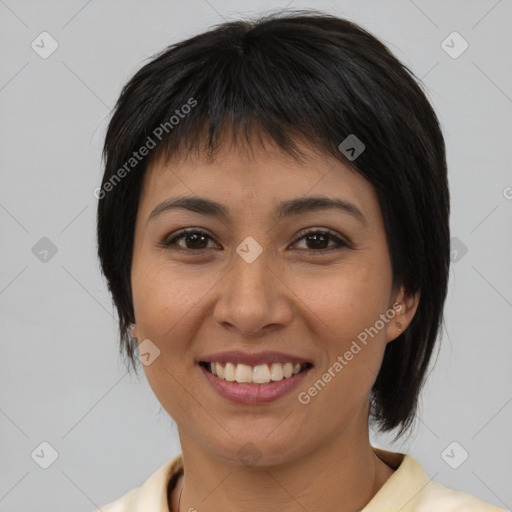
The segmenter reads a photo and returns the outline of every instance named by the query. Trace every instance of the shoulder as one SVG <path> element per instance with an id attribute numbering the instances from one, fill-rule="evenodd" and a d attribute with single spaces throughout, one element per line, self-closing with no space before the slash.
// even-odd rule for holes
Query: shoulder
<path id="1" fill-rule="evenodd" d="M 431 481 L 425 488 L 424 492 L 422 492 L 414 510 L 416 512 L 430 512 L 434 510 L 441 512 L 502 512 L 504 509 L 499 508 L 476 497 L 466 493 L 449 488 L 437 482 Z"/>
<path id="2" fill-rule="evenodd" d="M 399 510 L 404 512 L 504 512 L 504 510 L 471 495 L 445 486 L 431 479 L 416 460 L 411 455 L 389 452 L 373 447 L 375 452 L 382 460 L 395 469 L 395 471 L 364 509 L 364 512 L 379 512 Z"/>
<path id="3" fill-rule="evenodd" d="M 150 476 L 141 486 L 129 491 L 114 501 L 108 503 L 95 510 L 94 512 L 146 512 L 150 510 L 153 512 L 169 512 L 167 495 L 168 487 L 174 485 L 183 469 L 182 453 L 167 461 Z"/>
<path id="4" fill-rule="evenodd" d="M 139 488 L 133 489 L 114 501 L 102 506 L 94 512 L 130 512 L 136 510 L 135 505 L 138 500 L 138 496 L 140 492 L 140 486 Z"/>

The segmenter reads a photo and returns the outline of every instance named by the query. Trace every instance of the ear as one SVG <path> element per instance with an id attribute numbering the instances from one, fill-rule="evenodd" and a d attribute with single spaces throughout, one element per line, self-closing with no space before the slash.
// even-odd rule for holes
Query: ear
<path id="1" fill-rule="evenodd" d="M 419 304 L 420 296 L 420 292 L 413 294 L 409 294 L 404 291 L 403 287 L 400 287 L 399 291 L 393 294 L 391 302 L 388 306 L 396 313 L 388 326 L 386 336 L 386 342 L 391 342 L 401 335 L 407 328 L 411 322 L 415 314 Z"/>
<path id="2" fill-rule="evenodd" d="M 133 338 L 137 338 L 137 335 L 136 324 L 132 324 L 134 323 L 130 324 L 128 329 L 129 335 Z"/>

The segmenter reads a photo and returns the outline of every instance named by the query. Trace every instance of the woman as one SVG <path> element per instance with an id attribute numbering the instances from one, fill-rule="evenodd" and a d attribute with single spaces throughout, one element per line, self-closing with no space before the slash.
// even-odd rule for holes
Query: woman
<path id="1" fill-rule="evenodd" d="M 139 358 L 156 397 L 178 426 L 182 453 L 162 466 L 143 485 L 102 508 L 103 512 L 256 511 L 491 511 L 499 508 L 432 481 L 412 456 L 377 449 L 369 443 L 369 420 L 383 432 L 405 433 L 414 421 L 418 398 L 442 322 L 450 262 L 449 199 L 444 141 L 435 113 L 411 73 L 377 39 L 353 23 L 323 13 L 299 12 L 271 16 L 252 22 L 231 22 L 170 47 L 141 68 L 123 89 L 109 125 L 104 147 L 105 171 L 98 197 L 98 255 L 119 315 L 121 345 L 135 368 Z"/>

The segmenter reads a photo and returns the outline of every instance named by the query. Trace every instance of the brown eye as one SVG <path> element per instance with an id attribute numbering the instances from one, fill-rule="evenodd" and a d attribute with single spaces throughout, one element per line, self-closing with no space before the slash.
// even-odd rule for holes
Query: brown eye
<path id="1" fill-rule="evenodd" d="M 200 252 L 207 249 L 207 245 L 208 239 L 212 238 L 206 233 L 201 231 L 193 230 L 188 231 L 183 231 L 179 234 L 168 240 L 166 240 L 162 243 L 162 247 L 169 248 L 172 246 L 177 245 L 181 249 L 192 252 Z M 182 239 L 185 240 L 185 246 L 175 243 Z"/>
<path id="2" fill-rule="evenodd" d="M 322 254 L 343 247 L 349 247 L 348 243 L 341 239 L 332 232 L 323 230 L 311 230 L 307 232 L 300 238 L 295 243 L 305 240 L 308 247 L 306 250 L 311 253 L 318 253 Z M 333 240 L 335 242 L 334 247 L 329 248 L 329 240 Z"/>

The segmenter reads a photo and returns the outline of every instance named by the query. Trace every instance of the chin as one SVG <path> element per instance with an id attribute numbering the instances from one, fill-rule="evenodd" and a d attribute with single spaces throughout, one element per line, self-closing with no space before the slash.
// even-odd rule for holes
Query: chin
<path id="1" fill-rule="evenodd" d="M 260 431 L 252 435 L 246 431 L 242 434 L 234 436 L 222 445 L 218 444 L 219 438 L 211 440 L 210 448 L 213 454 L 227 461 L 247 467 L 266 467 L 275 466 L 287 463 L 304 454 L 304 446 L 288 436 L 284 431 L 282 436 L 277 436 L 271 439 Z"/>

